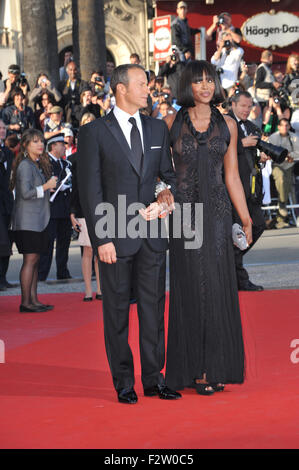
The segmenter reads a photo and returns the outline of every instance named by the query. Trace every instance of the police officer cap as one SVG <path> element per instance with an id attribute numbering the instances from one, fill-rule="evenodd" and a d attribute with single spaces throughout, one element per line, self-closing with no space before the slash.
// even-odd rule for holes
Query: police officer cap
<path id="1" fill-rule="evenodd" d="M 47 146 L 50 144 L 58 142 L 63 142 L 64 144 L 64 133 L 62 133 L 64 132 L 60 133 L 54 136 L 49 138 L 46 142 Z"/>

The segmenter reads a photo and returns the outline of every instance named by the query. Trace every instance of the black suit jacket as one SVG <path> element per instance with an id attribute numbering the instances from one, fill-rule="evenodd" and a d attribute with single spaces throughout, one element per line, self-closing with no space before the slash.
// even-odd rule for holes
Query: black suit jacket
<path id="1" fill-rule="evenodd" d="M 236 118 L 233 112 L 230 112 L 229 115 L 237 122 L 238 134 L 238 141 L 237 145 L 238 159 L 239 172 L 241 180 L 244 190 L 246 199 L 248 200 L 250 196 L 251 186 L 250 188 L 251 175 L 251 171 L 255 164 L 256 154 L 256 147 L 244 147 L 242 143 L 242 139 L 246 137 L 242 128 Z M 258 132 L 260 135 L 260 130 L 250 121 L 246 119 L 245 126 L 248 135 L 252 133 Z"/>
<path id="2" fill-rule="evenodd" d="M 0 213 L 6 216 L 11 215 L 13 207 L 14 198 L 12 193 L 9 188 L 11 169 L 14 156 L 12 152 L 8 148 L 4 146 L 5 147 L 1 147 L 0 152 L 2 153 L 1 157 L 0 168 Z M 5 166 L 5 161 L 6 163 L 6 169 Z"/>
<path id="3" fill-rule="evenodd" d="M 129 256 L 137 252 L 141 245 L 142 239 L 138 238 L 133 239 L 128 236 L 126 228 L 138 212 L 129 215 L 127 211 L 130 204 L 141 203 L 146 207 L 155 200 L 154 192 L 158 178 L 171 185 L 171 191 L 175 192 L 175 177 L 171 158 L 168 129 L 164 122 L 141 114 L 141 119 L 143 128 L 144 156 L 142 171 L 140 175 L 134 166 L 134 161 L 132 152 L 112 110 L 108 115 L 103 118 L 98 119 L 80 128 L 78 140 L 77 172 L 80 202 L 86 219 L 89 235 L 94 248 L 112 241 L 115 245 L 117 256 Z M 105 216 L 100 214 L 96 207 L 102 203 L 109 203 L 115 211 L 115 230 L 103 237 L 99 237 L 98 229 Z M 154 251 L 161 252 L 166 250 L 168 245 L 167 238 L 159 236 L 155 238 L 147 238 L 149 245 Z M 123 207 L 120 206 L 119 195 L 124 195 L 126 199 Z M 120 233 L 119 229 L 125 229 L 125 233 Z M 122 223 L 118 219 L 118 213 Z M 158 223 L 161 227 L 161 219 Z"/>
<path id="4" fill-rule="evenodd" d="M 71 192 L 69 188 L 63 191 L 59 191 L 55 198 L 53 202 L 50 202 L 51 218 L 69 218 L 70 212 L 70 204 Z M 66 175 L 65 167 L 69 167 L 70 169 L 70 164 L 66 161 L 62 159 L 61 161 L 64 169 L 61 169 L 60 163 L 55 161 L 50 154 L 50 159 L 52 167 L 52 175 L 57 176 L 58 180 L 57 184 L 57 188 Z M 66 184 L 69 184 L 71 180 L 67 180 Z"/>
<path id="5" fill-rule="evenodd" d="M 245 195 L 249 212 L 254 226 L 264 227 L 264 214 L 261 208 L 262 201 L 253 202 L 251 198 L 251 172 L 254 167 L 256 156 L 256 147 L 245 148 L 242 144 L 242 139 L 246 137 L 242 128 L 236 118 L 233 112 L 230 112 L 229 115 L 234 118 L 237 123 L 238 131 L 238 141 L 237 145 L 238 159 L 239 172 Z M 260 133 L 260 131 L 251 121 L 247 120 L 245 122 L 245 127 L 248 135 L 256 132 Z M 234 207 L 233 208 L 233 220 L 241 224 L 240 219 Z M 258 174 L 260 188 L 262 188 L 262 174 Z M 255 184 L 258 185 L 258 180 Z"/>

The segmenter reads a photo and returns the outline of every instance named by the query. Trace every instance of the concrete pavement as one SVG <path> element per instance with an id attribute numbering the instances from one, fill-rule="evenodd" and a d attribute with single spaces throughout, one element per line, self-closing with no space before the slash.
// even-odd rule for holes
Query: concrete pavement
<path id="1" fill-rule="evenodd" d="M 267 289 L 286 289 L 299 288 L 299 228 L 294 227 L 280 230 L 266 230 L 260 239 L 244 258 L 245 265 L 250 275 L 252 282 L 263 285 Z M 69 269 L 74 279 L 67 281 L 56 281 L 55 261 L 53 259 L 51 270 L 47 281 L 38 283 L 38 293 L 81 292 L 84 294 L 84 284 L 81 271 L 81 259 L 80 248 L 77 241 L 72 241 L 69 253 Z M 22 263 L 22 255 L 19 255 L 14 245 L 7 278 L 9 282 L 18 282 L 19 271 Z M 20 286 L 0 292 L 0 296 L 7 295 L 20 295 Z M 96 285 L 94 280 L 94 291 L 95 293 Z M 167 287 L 168 285 L 168 275 L 167 277 Z"/>

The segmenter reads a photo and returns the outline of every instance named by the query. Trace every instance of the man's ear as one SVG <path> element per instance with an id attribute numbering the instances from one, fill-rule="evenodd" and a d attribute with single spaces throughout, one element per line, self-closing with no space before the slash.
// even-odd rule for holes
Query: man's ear
<path id="1" fill-rule="evenodd" d="M 122 83 L 118 83 L 116 87 L 116 93 L 117 91 L 120 95 L 124 96 L 126 94 L 127 90 L 127 89 L 126 85 Z"/>

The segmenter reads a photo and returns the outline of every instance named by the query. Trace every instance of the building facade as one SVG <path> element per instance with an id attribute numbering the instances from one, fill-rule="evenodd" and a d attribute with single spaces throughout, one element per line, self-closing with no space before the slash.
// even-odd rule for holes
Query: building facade
<path id="1" fill-rule="evenodd" d="M 152 0 L 104 0 L 104 7 L 106 38 L 107 56 L 117 65 L 129 62 L 130 53 L 136 52 L 140 56 L 142 64 L 148 69 L 148 34 L 146 34 L 148 27 L 148 20 L 152 10 Z M 18 63 L 22 66 L 22 33 L 20 7 L 20 0 L 0 0 L 0 47 L 1 71 L 5 77 L 8 66 L 13 63 Z M 58 51 L 62 58 L 63 50 L 67 47 L 72 46 L 73 42 L 72 37 L 72 0 L 55 0 L 58 47 Z"/>

